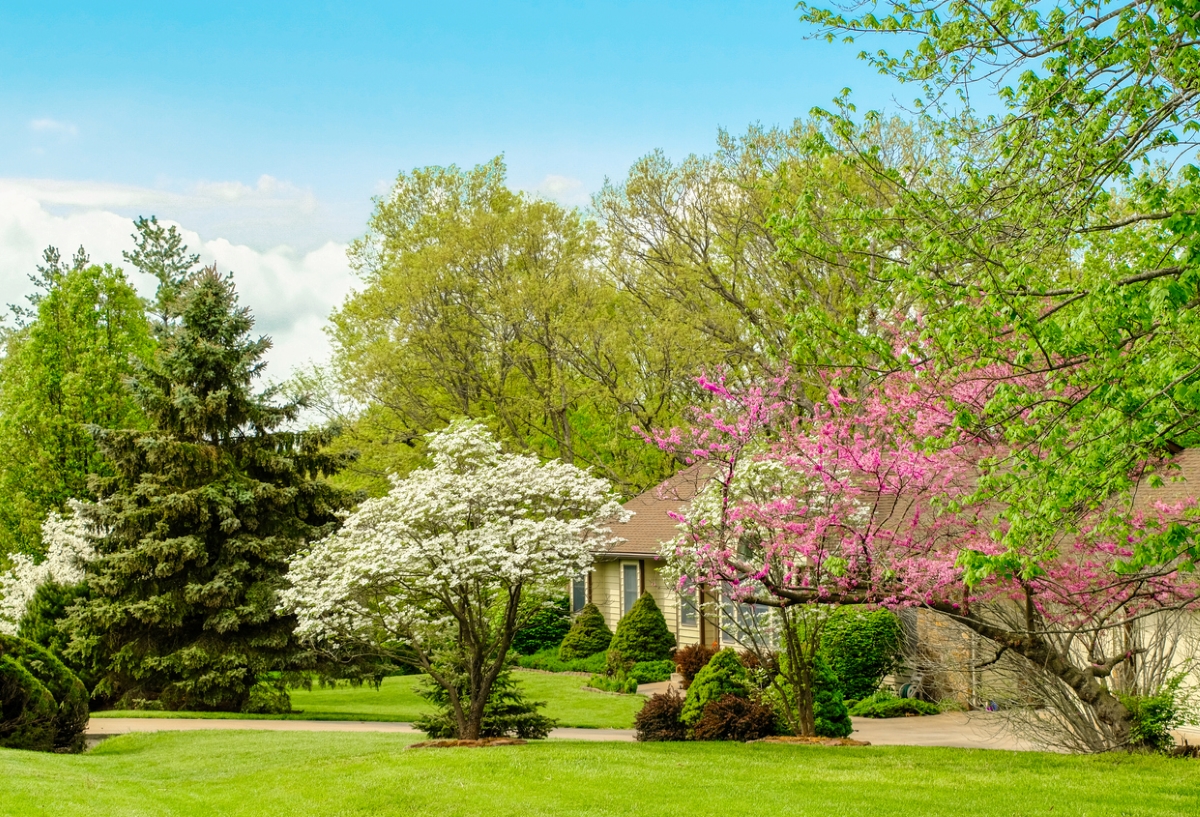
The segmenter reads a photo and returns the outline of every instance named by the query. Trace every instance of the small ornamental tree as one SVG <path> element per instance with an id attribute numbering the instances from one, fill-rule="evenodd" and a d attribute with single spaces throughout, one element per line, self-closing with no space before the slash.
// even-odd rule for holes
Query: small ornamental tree
<path id="1" fill-rule="evenodd" d="M 603 616 L 594 604 L 588 603 L 576 615 L 567 634 L 563 639 L 559 648 L 559 656 L 561 660 L 567 661 L 586 658 L 607 650 L 613 638 L 613 633 L 608 627 Z"/>
<path id="2" fill-rule="evenodd" d="M 1043 679 L 1062 744 L 1095 752 L 1128 744 L 1133 716 L 1113 685 L 1139 685 L 1137 655 L 1146 650 L 1129 636 L 1156 614 L 1200 608 L 1200 581 L 1194 568 L 1199 556 L 1195 500 L 1154 501 L 1154 488 L 1173 472 L 1168 454 L 1132 461 L 1128 467 L 1142 482 L 1138 492 L 1095 497 L 1050 533 L 1026 525 L 1028 517 L 986 476 L 1006 468 L 1007 441 L 996 436 L 1003 420 L 988 413 L 991 393 L 1019 378 L 1024 389 L 1036 389 L 1039 373 L 1016 375 L 1002 367 L 981 364 L 969 375 L 944 376 L 935 367 L 916 364 L 870 384 L 846 373 L 861 393 L 852 399 L 834 386 L 806 418 L 793 416 L 787 382 L 735 394 L 719 382 L 702 381 L 714 396 L 714 407 L 698 412 L 694 428 L 655 434 L 657 443 L 709 464 L 712 480 L 679 516 L 686 531 L 665 556 L 682 585 L 719 587 L 734 604 L 772 606 L 780 622 L 790 667 L 811 666 L 814 616 L 804 611 L 846 604 L 920 606 L 950 618 L 989 641 L 995 653 L 983 661 L 1017 661 L 1022 671 Z M 812 683 L 793 681 L 802 734 L 808 734 Z M 913 358 L 922 348 L 918 341 L 896 336 L 897 347 Z M 805 622 L 805 638 L 792 637 L 799 619 Z M 1056 392 L 1046 385 L 1046 406 L 1055 406 Z"/>
<path id="3" fill-rule="evenodd" d="M 340 470 L 347 458 L 324 453 L 329 434 L 286 430 L 298 417 L 300 402 L 278 403 L 275 390 L 252 391 L 271 340 L 252 336 L 253 317 L 239 304 L 232 279 L 208 268 L 194 272 L 175 289 L 176 277 L 165 276 L 159 312 L 164 318 L 153 363 L 140 368 L 132 383 L 133 392 L 150 425 L 148 429 L 92 429 L 114 475 L 92 482 L 99 501 L 85 510 L 89 523 L 105 533 L 95 541 L 96 557 L 85 568 L 89 594 L 68 615 L 73 652 L 96 655 L 102 668 L 98 692 L 158 699 L 166 708 L 234 711 L 261 706 L 250 699 L 255 686 L 266 681 L 282 689 L 287 672 L 310 667 L 294 632 L 295 619 L 276 611 L 288 559 L 309 542 L 329 534 L 351 497 L 320 478 Z"/>
<path id="4" fill-rule="evenodd" d="M 414 663 L 442 689 L 457 738 L 479 739 L 493 685 L 503 672 L 514 636 L 531 615 L 530 606 L 521 604 L 525 592 L 549 593 L 589 567 L 594 547 L 608 540 L 607 520 L 627 518 L 606 481 L 561 461 L 542 462 L 531 456 L 506 454 L 482 424 L 460 420 L 428 438 L 432 464 L 395 480 L 389 495 L 367 501 L 345 520 L 342 529 L 293 560 L 282 608 L 298 617 L 298 634 L 316 644 L 349 645 Z"/>
<path id="5" fill-rule="evenodd" d="M 669 630 L 664 617 L 650 592 L 646 592 L 639 597 L 629 611 L 620 621 L 608 649 L 619 652 L 624 660 L 631 662 L 660 661 L 669 659 L 677 640 Z"/>
<path id="6" fill-rule="evenodd" d="M 894 670 L 899 660 L 903 635 L 898 617 L 891 611 L 884 608 L 869 609 L 859 606 L 850 605 L 837 608 L 831 611 L 822 631 L 819 655 L 826 661 L 837 677 L 846 699 L 860 700 L 870 696 L 878 689 L 883 677 Z"/>
<path id="7" fill-rule="evenodd" d="M 716 654 L 697 674 L 688 688 L 681 715 L 681 722 L 690 727 L 694 725 L 701 717 L 707 704 L 726 695 L 746 697 L 749 691 L 745 669 L 739 660 L 737 653 L 731 648 L 725 648 Z"/>

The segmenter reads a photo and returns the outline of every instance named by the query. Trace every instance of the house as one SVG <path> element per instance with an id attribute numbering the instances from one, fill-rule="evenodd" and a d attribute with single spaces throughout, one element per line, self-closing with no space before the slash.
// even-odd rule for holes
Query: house
<path id="1" fill-rule="evenodd" d="M 661 573 L 662 560 L 659 554 L 663 545 L 678 536 L 677 521 L 670 516 L 693 498 L 704 484 L 706 472 L 695 465 L 680 472 L 655 488 L 649 490 L 625 503 L 624 507 L 633 514 L 629 521 L 612 525 L 612 532 L 618 540 L 596 553 L 593 569 L 583 577 L 572 582 L 571 592 L 572 612 L 577 611 L 590 602 L 597 606 L 610 629 L 615 630 L 620 620 L 643 592 L 649 592 L 657 603 L 680 646 L 722 640 L 719 622 L 701 614 L 695 603 L 679 593 Z"/>
<path id="2" fill-rule="evenodd" d="M 681 595 L 670 580 L 662 575 L 660 550 L 680 533 L 671 513 L 680 511 L 702 488 L 709 473 L 700 466 L 693 466 L 624 504 L 633 515 L 629 521 L 611 526 L 617 541 L 596 552 L 592 571 L 571 583 L 572 611 L 577 611 L 590 602 L 597 606 L 612 631 L 641 594 L 648 591 L 655 599 L 680 647 L 700 643 L 739 647 L 738 633 L 742 630 L 732 617 L 746 615 L 744 606 L 712 603 L 715 597 L 705 594 L 706 613 L 697 608 L 696 599 Z M 899 612 L 907 635 L 910 673 L 892 680 L 898 689 L 911 680 L 926 686 L 925 693 L 937 699 L 955 699 L 966 706 L 980 706 L 993 695 L 997 683 L 979 668 L 995 652 L 978 636 L 948 617 L 912 607 Z M 1193 498 L 1200 483 L 1200 449 L 1189 449 L 1174 458 L 1178 470 L 1161 486 L 1139 485 L 1134 500 L 1134 509 L 1149 510 L 1156 503 L 1173 504 Z M 1183 650 L 1168 663 L 1181 666 L 1184 655 L 1193 655 L 1193 650 Z M 1200 625 L 1186 639 L 1200 646 Z"/>

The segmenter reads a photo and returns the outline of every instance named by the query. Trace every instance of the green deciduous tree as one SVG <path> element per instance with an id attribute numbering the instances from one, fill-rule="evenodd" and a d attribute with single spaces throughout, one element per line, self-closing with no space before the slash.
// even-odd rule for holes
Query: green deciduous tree
<path id="1" fill-rule="evenodd" d="M 153 348 L 143 304 L 120 270 L 91 264 L 81 249 L 68 265 L 52 247 L 45 252 L 45 262 L 31 278 L 38 289 L 29 299 L 29 307 L 17 309 L 18 325 L 3 333 L 4 356 L 0 360 L 0 555 L 16 551 L 41 554 L 40 525 L 50 510 L 61 510 L 68 499 L 88 496 L 88 475 L 110 473 L 87 426 L 137 428 L 145 425 L 144 416 L 124 383 L 138 364 L 149 359 Z"/>
<path id="2" fill-rule="evenodd" d="M 279 684 L 300 660 L 293 619 L 276 612 L 276 597 L 289 558 L 306 543 L 329 533 L 350 497 L 320 479 L 343 466 L 346 457 L 322 453 L 329 436 L 285 430 L 297 418 L 298 403 L 277 403 L 273 389 L 255 393 L 252 386 L 262 372 L 269 339 L 252 337 L 253 318 L 238 304 L 232 279 L 208 268 L 189 276 L 164 314 L 160 343 L 152 362 L 138 367 L 132 390 L 150 425 L 145 429 L 95 429 L 98 445 L 112 465 L 113 475 L 94 481 L 99 501 L 87 511 L 98 529 L 107 531 L 88 570 L 89 595 L 69 615 L 75 650 L 98 655 L 102 669 L 99 692 L 160 699 L 167 708 L 241 710 L 249 705 L 254 687 L 269 676 Z"/>

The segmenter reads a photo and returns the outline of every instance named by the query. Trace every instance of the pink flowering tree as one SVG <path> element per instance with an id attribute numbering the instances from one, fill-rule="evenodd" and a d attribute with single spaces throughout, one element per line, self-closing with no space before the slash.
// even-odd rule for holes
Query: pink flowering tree
<path id="1" fill-rule="evenodd" d="M 1012 535 L 1021 511 L 992 490 L 988 475 L 1011 465 L 1004 429 L 979 422 L 997 384 L 1012 380 L 1011 374 L 980 367 L 971 377 L 949 382 L 919 365 L 861 388 L 853 399 L 835 385 L 804 417 L 795 411 L 786 378 L 766 387 L 734 392 L 719 380 L 701 380 L 713 404 L 695 412 L 691 428 L 651 433 L 654 442 L 690 463 L 705 462 L 712 479 L 679 518 L 682 534 L 665 556 L 681 586 L 719 587 L 734 604 L 774 607 L 782 626 L 779 636 L 792 674 L 788 717 L 800 734 L 812 734 L 811 660 L 821 608 L 826 605 L 857 604 L 924 608 L 952 618 L 994 646 L 993 663 L 1008 654 L 1048 675 L 1094 728 L 1081 748 L 1109 748 L 1129 740 L 1131 712 L 1111 682 L 1114 671 L 1132 668 L 1141 649 L 1129 636 L 1141 621 L 1169 611 L 1195 608 L 1200 587 L 1191 571 L 1198 553 L 1192 525 L 1194 501 L 1165 503 L 1111 496 L 1082 509 L 1053 537 Z M 1166 470 L 1167 463 L 1146 461 L 1140 471 Z"/>

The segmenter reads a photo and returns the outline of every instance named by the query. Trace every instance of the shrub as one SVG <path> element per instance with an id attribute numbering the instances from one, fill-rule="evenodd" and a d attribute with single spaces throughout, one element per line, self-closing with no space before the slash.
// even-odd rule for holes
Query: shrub
<path id="1" fill-rule="evenodd" d="M 606 654 L 602 652 L 580 659 L 565 661 L 560 658 L 558 647 L 541 650 L 530 656 L 517 656 L 516 661 L 517 665 L 524 668 L 540 670 L 550 672 L 566 672 L 601 673 L 605 671 L 606 663 Z"/>
<path id="2" fill-rule="evenodd" d="M 817 655 L 814 660 L 813 672 L 814 684 L 814 730 L 816 735 L 824 737 L 848 737 L 852 731 L 852 725 L 847 707 L 844 702 L 843 693 L 837 676 L 821 656 Z"/>
<path id="3" fill-rule="evenodd" d="M 736 652 L 729 647 L 717 653 L 696 675 L 687 692 L 681 718 L 682 722 L 688 726 L 693 726 L 702 716 L 704 707 L 711 701 L 728 694 L 744 697 L 748 694 L 745 669 L 738 660 Z"/>
<path id="4" fill-rule="evenodd" d="M 252 687 L 247 701 L 242 711 L 249 714 L 282 714 L 292 712 L 290 697 L 286 689 L 276 684 L 264 682 L 259 682 Z"/>
<path id="5" fill-rule="evenodd" d="M 523 739 L 544 739 L 557 723 L 553 720 L 536 711 L 545 706 L 545 702 L 532 702 L 524 697 L 506 669 L 502 670 L 492 686 L 483 714 L 480 737 L 515 737 Z M 418 694 L 438 707 L 438 712 L 418 718 L 413 724 L 433 739 L 460 738 L 447 691 L 441 686 L 427 682 L 418 690 Z M 465 676 L 459 685 L 461 697 L 465 699 L 467 686 Z"/>
<path id="6" fill-rule="evenodd" d="M 613 634 L 607 626 L 601 613 L 595 605 L 589 603 L 577 614 L 559 648 L 559 657 L 564 661 L 585 658 L 607 650 L 613 638 Z"/>
<path id="7" fill-rule="evenodd" d="M 878 689 L 883 677 L 894 670 L 899 660 L 903 634 L 898 617 L 887 609 L 870 609 L 858 605 L 835 607 L 825 623 L 821 638 L 820 653 L 839 679 L 845 696 L 854 699 L 866 699 Z"/>
<path id="8" fill-rule="evenodd" d="M 0 653 L 0 747 L 41 751 L 51 751 L 54 747 L 56 731 L 54 721 L 57 706 L 51 694 L 31 673 L 14 658 Z"/>
<path id="9" fill-rule="evenodd" d="M 674 654 L 675 670 L 683 676 L 682 687 L 686 690 L 697 674 L 711 659 L 716 653 L 715 649 L 709 646 L 701 644 L 696 644 L 678 649 Z"/>
<path id="10" fill-rule="evenodd" d="M 880 690 L 871 696 L 856 703 L 849 709 L 849 714 L 856 717 L 885 718 L 932 715 L 937 714 L 941 711 L 937 705 L 916 699 L 899 698 L 887 690 Z"/>
<path id="11" fill-rule="evenodd" d="M 668 660 L 676 644 L 675 636 L 669 631 L 664 617 L 651 594 L 647 592 L 640 596 L 619 623 L 609 648 L 620 652 L 626 659 L 634 662 Z"/>
<path id="12" fill-rule="evenodd" d="M 762 701 L 727 694 L 707 703 L 700 718 L 693 727 L 694 740 L 713 741 L 721 740 L 746 742 L 759 739 L 774 734 L 776 717 L 772 708 Z"/>
<path id="13" fill-rule="evenodd" d="M 680 719 L 685 700 L 672 687 L 667 692 L 650 697 L 635 718 L 635 736 L 637 741 L 682 741 L 686 739 L 686 728 Z"/>
<path id="14" fill-rule="evenodd" d="M 58 751 L 77 752 L 84 748 L 84 735 L 89 718 L 88 693 L 80 680 L 48 650 L 26 639 L 10 636 L 0 635 L 0 654 L 12 659 L 26 669 L 45 689 L 52 697 L 54 704 L 53 727 L 53 748 Z"/>
<path id="15" fill-rule="evenodd" d="M 522 655 L 532 655 L 548 648 L 558 648 L 571 627 L 569 598 L 563 597 L 544 604 L 539 603 L 539 609 L 534 612 L 526 624 L 516 631 L 510 648 Z"/>
<path id="16" fill-rule="evenodd" d="M 640 683 L 655 683 L 669 680 L 675 669 L 675 663 L 669 659 L 661 661 L 648 661 L 635 663 L 629 670 L 629 675 Z"/>
<path id="17" fill-rule="evenodd" d="M 599 690 L 623 694 L 635 694 L 638 686 L 638 681 L 634 678 L 627 675 L 623 670 L 613 675 L 601 674 L 593 675 L 589 681 L 588 686 Z"/>
<path id="18" fill-rule="evenodd" d="M 1130 731 L 1128 748 L 1142 751 L 1167 752 L 1174 747 L 1175 742 L 1170 730 L 1182 724 L 1185 718 L 1181 715 L 1178 699 L 1183 676 L 1178 676 L 1170 681 L 1153 696 L 1120 695 L 1120 700 L 1130 714 Z"/>

